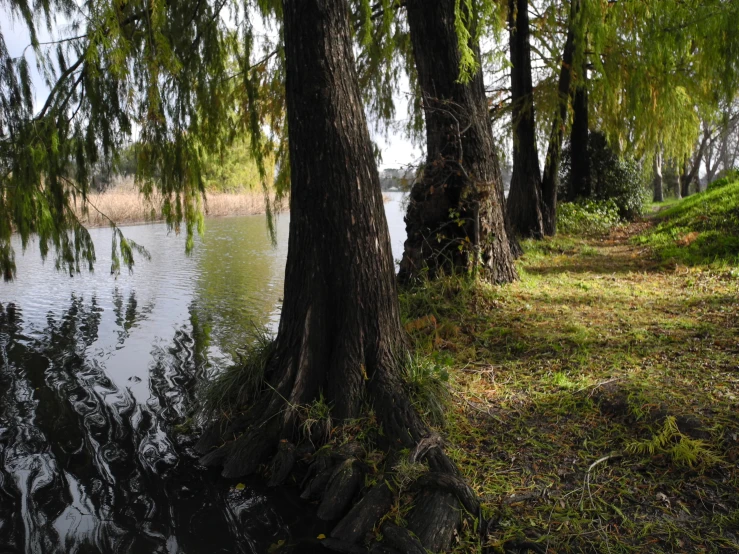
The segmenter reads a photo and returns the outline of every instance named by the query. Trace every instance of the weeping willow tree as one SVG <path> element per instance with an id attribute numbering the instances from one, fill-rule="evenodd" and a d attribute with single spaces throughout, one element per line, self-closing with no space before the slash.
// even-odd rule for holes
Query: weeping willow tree
<path id="1" fill-rule="evenodd" d="M 621 154 L 636 157 L 648 168 L 657 151 L 682 168 L 685 158 L 696 159 L 701 142 L 700 120 L 703 114 L 713 112 L 717 104 L 726 101 L 736 89 L 736 33 L 737 3 L 733 1 L 697 2 L 609 2 L 601 0 L 579 0 L 560 4 L 544 0 L 529 3 L 532 59 L 535 68 L 533 101 L 539 142 L 548 145 L 542 181 L 542 212 L 546 235 L 556 232 L 556 201 L 562 140 L 572 124 L 576 98 L 587 99 L 588 128 L 606 133 L 612 148 Z M 505 74 L 495 79 L 498 94 L 508 93 Z M 534 213 L 535 194 L 527 194 L 522 208 Z M 508 116 L 517 103 L 511 101 L 510 108 L 495 111 L 500 116 Z M 514 137 L 514 146 L 521 147 L 521 137 Z M 521 117 L 512 117 L 513 124 L 521 121 Z"/>
<path id="2" fill-rule="evenodd" d="M 665 2 L 601 4 L 591 7 L 592 19 L 600 24 L 591 34 L 592 48 L 596 54 L 590 57 L 593 68 L 592 97 L 596 125 L 607 134 L 609 141 L 618 151 L 651 161 L 656 152 L 661 151 L 664 158 L 681 162 L 691 156 L 701 131 L 700 115 L 735 97 L 739 81 L 739 3 L 732 0 L 714 0 L 707 2 Z"/>
<path id="3" fill-rule="evenodd" d="M 137 141 L 136 177 L 144 196 L 158 191 L 163 199 L 162 210 L 168 224 L 178 232 L 183 225 L 191 249 L 195 230 L 203 227 L 203 159 L 228 149 L 238 134 L 250 133 L 251 154 L 258 166 L 261 179 L 266 183 L 265 161 L 270 151 L 280 152 L 279 136 L 285 120 L 280 98 L 270 86 L 280 72 L 282 56 L 279 50 L 259 59 L 252 24 L 244 16 L 248 7 L 223 1 L 141 2 L 92 1 L 79 5 L 73 2 L 51 0 L 35 6 L 14 0 L 7 5 L 9 16 L 24 22 L 31 43 L 20 55 L 13 57 L 0 36 L 0 267 L 6 280 L 16 276 L 11 234 L 17 232 L 24 249 L 33 236 L 38 238 L 42 257 L 53 253 L 57 267 L 73 273 L 95 262 L 95 247 L 76 213 L 96 208 L 87 202 L 94 166 L 113 164 L 123 145 Z M 133 265 L 135 252 L 147 253 L 129 239 L 114 225 L 113 272 Z M 35 80 L 41 100 L 34 97 L 33 57 L 38 69 Z M 277 132 L 264 141 L 261 130 L 268 126 Z M 264 95 L 266 102 L 256 105 Z"/>

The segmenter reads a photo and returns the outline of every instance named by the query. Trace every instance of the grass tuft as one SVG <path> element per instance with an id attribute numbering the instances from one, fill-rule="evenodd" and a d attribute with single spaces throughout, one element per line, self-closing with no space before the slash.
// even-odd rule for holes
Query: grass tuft
<path id="1" fill-rule="evenodd" d="M 331 407 L 326 401 L 321 393 L 318 398 L 309 404 L 300 407 L 301 426 L 300 426 L 303 437 L 316 445 L 322 445 L 328 442 L 333 429 L 333 421 L 331 415 Z"/>
<path id="2" fill-rule="evenodd" d="M 443 426 L 445 422 L 445 415 L 450 399 L 450 392 L 448 388 L 449 376 L 447 368 L 429 359 L 417 355 L 409 356 L 407 364 L 406 383 L 416 409 L 432 426 Z"/>
<path id="3" fill-rule="evenodd" d="M 259 393 L 263 385 L 266 368 L 273 352 L 274 338 L 266 329 L 256 329 L 253 339 L 245 351 L 241 353 L 236 363 L 214 376 L 212 380 L 206 383 L 202 392 L 203 412 L 206 418 L 220 417 L 224 416 L 228 418 L 245 410 L 249 404 Z"/>

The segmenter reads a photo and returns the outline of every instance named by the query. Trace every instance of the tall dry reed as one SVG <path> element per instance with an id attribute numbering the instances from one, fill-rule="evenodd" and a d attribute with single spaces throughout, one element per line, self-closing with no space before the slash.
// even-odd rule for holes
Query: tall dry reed
<path id="1" fill-rule="evenodd" d="M 89 227 L 108 226 L 111 220 L 117 224 L 128 224 L 163 220 L 158 197 L 147 202 L 130 181 L 123 181 L 107 191 L 88 195 L 87 213 L 83 214 L 80 206 L 77 213 L 83 224 Z M 254 190 L 234 193 L 209 192 L 206 196 L 205 212 L 208 217 L 263 214 L 266 208 L 263 192 Z M 276 212 L 286 208 L 286 202 L 272 207 Z"/>

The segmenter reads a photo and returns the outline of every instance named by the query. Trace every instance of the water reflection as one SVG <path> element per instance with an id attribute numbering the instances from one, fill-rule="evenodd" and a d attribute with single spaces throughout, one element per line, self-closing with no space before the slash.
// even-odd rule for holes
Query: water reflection
<path id="1" fill-rule="evenodd" d="M 228 218 L 208 221 L 206 234 L 190 257 L 185 257 L 183 238 L 169 236 L 164 225 L 133 226 L 125 232 L 152 252 L 152 262 L 138 264 L 134 273 L 114 279 L 108 275 L 110 229 L 92 230 L 98 257 L 97 273 L 68 277 L 42 264 L 35 246 L 17 260 L 18 282 L 0 284 L 0 553 L 173 553 L 266 552 L 273 543 L 289 537 L 306 510 L 289 496 L 248 487 L 241 491 L 197 465 L 191 449 L 193 437 L 186 432 L 196 407 L 193 393 L 200 382 L 230 363 L 248 341 L 254 325 L 277 327 L 287 242 L 288 215 L 277 221 L 278 247 L 273 249 L 262 218 Z M 403 227 L 400 197 L 386 205 L 396 259 L 402 251 Z"/>
<path id="2" fill-rule="evenodd" d="M 192 258 L 185 257 L 180 237 L 168 237 L 164 225 L 133 227 L 126 232 L 153 250 L 153 263 L 138 265 L 135 272 L 113 281 L 105 272 L 109 229 L 93 230 L 99 257 L 98 273 L 69 278 L 42 265 L 34 248 L 19 260 L 19 281 L 0 287 L 0 552 L 59 553 L 95 552 L 138 553 L 258 552 L 288 533 L 280 509 L 263 494 L 250 488 L 239 491 L 198 466 L 190 450 L 192 439 L 180 428 L 190 420 L 195 384 L 232 352 L 243 338 L 229 331 L 252 324 L 269 324 L 270 313 L 277 313 L 284 253 L 272 247 L 261 219 L 238 218 L 215 221 Z M 277 232 L 286 232 L 287 218 L 282 218 Z"/>
<path id="3" fill-rule="evenodd" d="M 149 369 L 151 396 L 145 403 L 137 403 L 129 387 L 118 387 L 107 377 L 103 363 L 85 353 L 98 337 L 102 312 L 95 297 L 87 301 L 72 295 L 67 309 L 58 317 L 49 315 L 46 326 L 31 337 L 23 334 L 23 313 L 12 304 L 0 307 L 0 544 L 5 551 L 49 553 L 60 552 L 260 552 L 259 543 L 268 543 L 286 532 L 283 522 L 264 496 L 248 490 L 236 491 L 196 465 L 189 449 L 192 438 L 172 432 L 173 426 L 185 422 L 193 398 L 190 393 L 202 367 L 194 337 L 184 329 L 177 330 L 168 347 L 155 347 Z M 142 316 L 129 294 L 123 325 Z"/>

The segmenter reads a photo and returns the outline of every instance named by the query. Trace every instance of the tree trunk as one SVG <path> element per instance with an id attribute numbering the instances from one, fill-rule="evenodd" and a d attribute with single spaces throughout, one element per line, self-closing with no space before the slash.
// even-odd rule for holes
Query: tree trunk
<path id="1" fill-rule="evenodd" d="M 413 408 L 402 379 L 407 353 L 404 331 L 400 319 L 396 280 L 381 190 L 353 61 L 349 14 L 345 0 L 283 0 L 286 71 L 286 94 L 291 170 L 290 227 L 282 312 L 277 336 L 265 372 L 265 385 L 256 398 L 243 399 L 249 407 L 243 416 L 231 419 L 226 427 L 214 425 L 196 445 L 205 465 L 222 465 L 224 477 L 251 475 L 274 454 L 270 468 L 272 485 L 277 485 L 289 474 L 296 457 L 292 444 L 301 440 L 301 409 L 322 396 L 330 407 L 334 422 L 359 417 L 367 405 L 373 409 L 382 428 L 379 445 L 398 454 L 402 448 L 414 451 L 414 460 L 427 461 L 432 470 L 453 479 L 457 471 L 436 443 L 418 450 L 430 432 Z M 361 448 L 330 456 L 317 456 L 304 497 L 321 499 L 317 517 L 338 523 L 330 540 L 339 545 L 363 539 L 388 508 L 388 490 L 375 490 L 349 511 L 363 487 L 365 466 L 359 460 Z M 449 547 L 438 537 L 423 544 L 438 551 Z M 442 538 L 451 537 L 457 522 L 448 517 Z M 425 524 L 413 529 L 418 537 L 429 536 Z M 450 509 L 455 514 L 461 509 L 456 499 Z M 467 497 L 462 486 L 454 497 Z"/>
<path id="2" fill-rule="evenodd" d="M 692 159 L 686 159 L 684 163 L 682 175 L 681 175 L 679 180 L 681 197 L 684 198 L 690 195 L 690 185 L 698 179 L 701 162 L 703 158 L 704 152 L 710 138 L 710 132 L 705 130 L 696 154 Z M 698 186 L 698 190 L 700 190 L 700 186 Z"/>
<path id="3" fill-rule="evenodd" d="M 511 78 L 512 96 L 513 158 L 513 171 L 507 203 L 507 216 L 510 230 L 518 236 L 540 238 L 544 235 L 541 207 L 541 176 L 537 152 L 529 35 L 528 0 L 509 0 L 509 11 L 508 15 L 510 38 Z"/>
<path id="4" fill-rule="evenodd" d="M 542 181 L 542 210 L 544 233 L 549 236 L 554 236 L 556 231 L 557 192 L 558 192 L 562 144 L 572 90 L 572 69 L 574 53 L 575 33 L 575 28 L 580 8 L 580 0 L 572 0 L 570 7 L 567 36 L 563 52 L 558 87 L 559 106 L 552 125 Z"/>
<path id="5" fill-rule="evenodd" d="M 720 137 L 720 142 L 721 140 L 719 158 L 724 174 L 732 169 L 733 164 L 729 154 L 729 141 L 732 124 L 732 120 L 730 116 L 730 106 L 728 106 L 722 115 L 722 119 Z"/>
<path id="6" fill-rule="evenodd" d="M 682 173 L 678 172 L 677 177 L 674 183 L 673 191 L 675 198 L 679 200 L 682 199 Z"/>
<path id="7" fill-rule="evenodd" d="M 716 145 L 714 140 L 710 141 L 705 150 L 703 162 L 706 169 L 706 173 L 705 177 L 707 183 L 712 182 L 715 178 L 719 166 L 721 162 L 721 157 L 720 152 L 716 153 Z"/>
<path id="8" fill-rule="evenodd" d="M 571 152 L 571 181 L 569 193 L 570 201 L 579 198 L 589 198 L 592 193 L 591 187 L 590 160 L 588 145 L 589 133 L 588 93 L 587 88 L 587 69 L 583 66 L 579 82 L 575 91 L 573 105 L 573 119 L 570 142 Z"/>
<path id="9" fill-rule="evenodd" d="M 691 176 L 689 171 L 680 176 L 680 198 L 686 198 L 691 194 L 690 190 L 690 186 L 692 182 Z"/>
<path id="10" fill-rule="evenodd" d="M 406 220 L 407 235 L 399 278 L 406 281 L 416 278 L 427 269 L 431 276 L 451 271 L 480 272 L 484 278 L 495 283 L 509 283 L 517 277 L 505 225 L 505 205 L 497 152 L 493 140 L 481 69 L 477 70 L 468 83 L 460 82 L 460 54 L 455 26 L 455 0 L 409 0 L 406 4 L 408 23 L 423 101 L 427 139 L 427 161 L 420 180 L 412 187 Z"/>
<path id="11" fill-rule="evenodd" d="M 653 202 L 663 202 L 664 198 L 663 191 L 662 162 L 662 152 L 658 149 L 655 155 L 653 165 Z"/>

